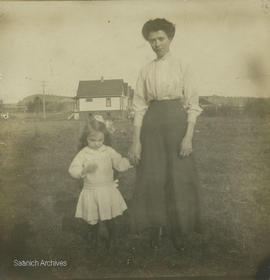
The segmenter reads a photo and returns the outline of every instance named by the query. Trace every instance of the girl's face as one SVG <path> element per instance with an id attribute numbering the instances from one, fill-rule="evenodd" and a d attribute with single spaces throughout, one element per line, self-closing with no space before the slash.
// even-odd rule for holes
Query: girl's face
<path id="1" fill-rule="evenodd" d="M 164 31 L 160 30 L 158 31 L 153 31 L 149 33 L 148 37 L 148 41 L 150 44 L 153 50 L 157 55 L 158 58 L 160 58 L 164 56 L 165 54 L 169 52 L 170 42 L 171 44 L 171 39 L 169 39 L 167 35 Z"/>
<path id="2" fill-rule="evenodd" d="M 101 132 L 97 132 L 95 133 L 89 134 L 87 138 L 88 146 L 89 147 L 92 149 L 96 150 L 102 146 L 104 141 L 104 134 Z"/>

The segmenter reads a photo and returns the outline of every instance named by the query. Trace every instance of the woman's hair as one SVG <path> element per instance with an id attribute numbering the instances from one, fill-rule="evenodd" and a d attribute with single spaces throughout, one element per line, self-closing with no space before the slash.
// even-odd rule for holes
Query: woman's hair
<path id="1" fill-rule="evenodd" d="M 173 38 L 175 34 L 175 25 L 167 20 L 163 18 L 155 18 L 157 19 L 147 21 L 143 26 L 142 30 L 142 34 L 146 41 L 147 40 L 148 40 L 149 33 L 152 32 L 160 31 L 160 30 L 164 31 L 167 35 L 169 39 L 173 39 Z"/>
<path id="2" fill-rule="evenodd" d="M 111 137 L 108 131 L 104 122 L 100 121 L 99 121 L 90 113 L 89 112 L 87 124 L 84 129 L 79 141 L 78 151 L 88 145 L 87 138 L 89 134 L 97 132 L 100 132 L 104 134 L 104 144 L 108 146 L 111 146 L 111 141 L 112 143 Z"/>

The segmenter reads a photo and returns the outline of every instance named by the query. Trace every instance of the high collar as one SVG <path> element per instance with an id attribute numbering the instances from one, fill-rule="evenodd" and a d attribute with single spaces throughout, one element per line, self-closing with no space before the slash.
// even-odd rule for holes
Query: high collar
<path id="1" fill-rule="evenodd" d="M 168 59 L 170 56 L 171 58 L 171 53 L 169 50 L 164 56 L 160 58 L 156 58 L 155 61 L 162 61 Z"/>

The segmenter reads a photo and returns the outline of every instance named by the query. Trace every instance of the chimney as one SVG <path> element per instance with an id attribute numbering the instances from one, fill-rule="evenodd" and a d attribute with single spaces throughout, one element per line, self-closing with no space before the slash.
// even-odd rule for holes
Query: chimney
<path id="1" fill-rule="evenodd" d="M 100 80 L 102 84 L 104 82 L 104 78 L 105 77 L 101 76 L 101 80 Z"/>

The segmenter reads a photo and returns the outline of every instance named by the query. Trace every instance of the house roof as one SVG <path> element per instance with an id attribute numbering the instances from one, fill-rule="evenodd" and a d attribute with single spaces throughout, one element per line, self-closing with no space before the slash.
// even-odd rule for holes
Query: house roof
<path id="1" fill-rule="evenodd" d="M 124 84 L 123 79 L 112 79 L 108 80 L 99 80 L 83 81 L 79 81 L 79 84 L 77 92 L 77 98 L 84 97 L 96 97 L 117 96 L 121 96 L 123 92 Z"/>

